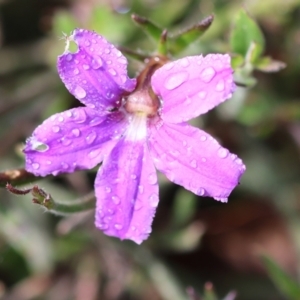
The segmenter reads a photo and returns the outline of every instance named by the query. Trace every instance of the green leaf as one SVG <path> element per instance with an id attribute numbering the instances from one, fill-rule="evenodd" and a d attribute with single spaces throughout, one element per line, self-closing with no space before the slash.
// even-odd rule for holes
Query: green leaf
<path id="1" fill-rule="evenodd" d="M 233 28 L 231 32 L 230 40 L 230 44 L 233 52 L 239 54 L 245 57 L 247 54 L 251 46 L 254 42 L 256 45 L 255 57 L 259 57 L 263 53 L 265 46 L 265 42 L 264 37 L 258 25 L 244 10 L 240 10 L 240 11 L 234 21 Z"/>
<path id="2" fill-rule="evenodd" d="M 215 16 L 211 15 L 184 31 L 172 37 L 171 40 L 172 43 L 171 50 L 174 53 L 178 53 L 184 50 L 192 43 L 199 39 L 207 30 L 211 25 Z"/>
<path id="3" fill-rule="evenodd" d="M 300 284 L 295 281 L 279 267 L 275 261 L 268 256 L 266 255 L 262 255 L 261 259 L 269 274 L 276 287 L 280 290 L 282 294 L 291 300 L 299 300 L 300 290 Z"/>
<path id="4" fill-rule="evenodd" d="M 286 67 L 286 64 L 283 62 L 276 60 L 274 60 L 270 57 L 266 56 L 261 58 L 254 64 L 254 65 L 256 69 L 260 70 L 260 71 L 269 73 L 272 72 L 277 72 Z"/>
<path id="5" fill-rule="evenodd" d="M 135 14 L 132 14 L 132 20 L 140 26 L 149 36 L 153 38 L 155 42 L 159 43 L 160 39 L 161 39 L 162 29 L 160 28 L 155 24 L 146 18 L 140 16 Z"/>

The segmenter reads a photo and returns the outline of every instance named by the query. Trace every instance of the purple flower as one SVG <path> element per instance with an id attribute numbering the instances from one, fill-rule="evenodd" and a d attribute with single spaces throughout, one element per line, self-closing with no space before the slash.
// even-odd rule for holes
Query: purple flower
<path id="1" fill-rule="evenodd" d="M 139 244 L 146 239 L 151 231 L 151 224 L 159 201 L 156 169 L 165 174 L 168 179 L 201 196 L 209 196 L 224 203 L 245 170 L 245 166 L 238 157 L 219 145 L 217 141 L 204 131 L 189 125 L 187 121 L 204 113 L 231 97 L 234 87 L 229 55 L 212 54 L 205 56 L 189 56 L 170 63 L 164 58 L 157 57 L 150 59 L 145 68 L 136 79 L 130 79 L 127 74 L 127 60 L 120 51 L 95 32 L 76 28 L 71 37 L 79 47 L 76 53 L 70 53 L 67 48 L 65 53 L 58 58 L 58 72 L 68 90 L 85 105 L 52 116 L 36 129 L 26 143 L 24 151 L 26 156 L 26 170 L 40 176 L 70 172 L 80 169 L 90 169 L 102 162 L 95 181 L 95 190 L 97 199 L 95 225 L 106 234 L 124 239 L 130 239 Z"/>

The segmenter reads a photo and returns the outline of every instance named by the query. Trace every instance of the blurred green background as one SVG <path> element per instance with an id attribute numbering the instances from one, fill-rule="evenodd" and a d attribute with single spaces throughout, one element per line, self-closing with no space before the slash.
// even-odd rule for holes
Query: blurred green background
<path id="1" fill-rule="evenodd" d="M 213 24 L 199 40 L 180 53 L 174 53 L 173 58 L 204 53 L 231 53 L 235 62 L 236 80 L 247 86 L 238 88 L 232 99 L 192 123 L 204 129 L 215 137 L 226 147 L 243 159 L 247 168 L 239 186 L 233 191 L 228 204 L 221 204 L 209 198 L 198 197 L 160 176 L 160 202 L 149 239 L 140 246 L 105 236 L 94 228 L 93 211 L 62 217 L 47 214 L 40 206 L 32 204 L 30 196 L 20 197 L 9 194 L 4 188 L 0 189 L 0 299 L 19 300 L 96 300 L 100 299 L 145 300 L 221 299 L 260 300 L 300 299 L 300 121 L 300 2 L 296 0 L 248 0 L 242 1 L 208 0 L 114 0 L 0 0 L 0 170 L 21 168 L 25 165 L 21 150 L 24 141 L 43 120 L 54 113 L 78 106 L 79 102 L 69 94 L 59 79 L 56 69 L 56 57 L 64 51 L 63 32 L 68 34 L 76 27 L 92 29 L 105 36 L 110 42 L 131 49 L 154 53 L 157 45 L 130 19 L 132 12 L 146 17 L 173 34 L 192 25 L 211 14 L 215 17 Z M 232 40 L 232 30 L 240 27 L 241 8 L 245 10 L 258 24 L 266 41 L 263 55 L 286 63 L 286 68 L 274 73 L 264 72 L 239 65 L 239 56 Z M 56 199 L 71 201 L 92 192 L 96 169 L 42 179 L 38 184 Z M 134 77 L 143 66 L 140 62 L 129 59 L 130 74 Z"/>

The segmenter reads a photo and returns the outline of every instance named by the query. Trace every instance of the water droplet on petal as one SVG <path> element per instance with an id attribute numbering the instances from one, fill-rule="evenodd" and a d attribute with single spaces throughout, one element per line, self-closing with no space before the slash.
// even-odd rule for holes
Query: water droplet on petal
<path id="1" fill-rule="evenodd" d="M 102 123 L 103 122 L 103 118 L 99 117 L 96 117 L 92 119 L 89 124 L 92 126 L 96 126 Z"/>
<path id="2" fill-rule="evenodd" d="M 143 185 L 139 185 L 138 188 L 140 194 L 142 194 L 144 192 L 144 188 Z"/>
<path id="3" fill-rule="evenodd" d="M 215 90 L 220 92 L 224 90 L 225 86 L 224 80 L 220 80 L 217 84 Z"/>
<path id="4" fill-rule="evenodd" d="M 75 137 L 79 137 L 80 135 L 80 130 L 78 128 L 74 128 L 73 130 L 72 128 L 72 133 Z"/>
<path id="5" fill-rule="evenodd" d="M 46 163 L 47 165 L 51 165 L 53 163 L 49 160 L 47 160 Z"/>
<path id="6" fill-rule="evenodd" d="M 206 97 L 207 93 L 204 91 L 202 91 L 198 93 L 198 96 L 202 99 L 204 99 Z"/>
<path id="7" fill-rule="evenodd" d="M 104 230 L 108 229 L 108 224 L 104 223 L 100 223 L 96 226 L 102 230 Z"/>
<path id="8" fill-rule="evenodd" d="M 111 188 L 109 187 L 105 187 L 105 191 L 108 193 L 112 192 L 111 191 Z"/>
<path id="9" fill-rule="evenodd" d="M 117 223 L 114 225 L 115 229 L 120 230 L 124 227 L 120 224 L 118 223 Z"/>
<path id="10" fill-rule="evenodd" d="M 61 139 L 62 144 L 65 146 L 67 146 L 71 144 L 72 142 L 73 141 L 64 137 Z"/>
<path id="11" fill-rule="evenodd" d="M 37 163 L 33 163 L 32 166 L 35 170 L 39 169 L 40 165 Z"/>
<path id="12" fill-rule="evenodd" d="M 208 160 L 206 158 L 202 158 L 201 160 L 202 162 L 206 162 Z"/>
<path id="13" fill-rule="evenodd" d="M 79 69 L 77 68 L 75 68 L 73 72 L 75 74 L 73 75 L 78 75 L 79 73 Z"/>
<path id="14" fill-rule="evenodd" d="M 153 207 L 157 207 L 159 200 L 159 198 L 157 194 L 153 194 L 149 197 L 150 205 Z"/>
<path id="15" fill-rule="evenodd" d="M 190 162 L 190 166 L 193 168 L 197 168 L 198 164 L 197 166 L 197 162 L 195 159 Z"/>
<path id="16" fill-rule="evenodd" d="M 136 211 L 140 210 L 143 206 L 143 203 L 140 201 L 136 201 L 134 206 L 134 210 Z"/>
<path id="17" fill-rule="evenodd" d="M 97 136 L 96 132 L 93 131 L 90 133 L 89 134 L 86 138 L 86 142 L 89 144 L 92 144 L 95 140 Z"/>
<path id="18" fill-rule="evenodd" d="M 55 125 L 52 127 L 52 131 L 55 133 L 58 133 L 60 131 L 60 127 Z"/>
<path id="19" fill-rule="evenodd" d="M 121 75 L 120 77 L 121 81 L 123 84 L 126 83 L 127 79 L 127 76 L 125 75 Z"/>
<path id="20" fill-rule="evenodd" d="M 78 123 L 83 123 L 85 122 L 87 118 L 86 114 L 84 110 L 77 110 L 74 112 L 75 122 Z"/>
<path id="21" fill-rule="evenodd" d="M 229 151 L 228 150 L 224 148 L 220 148 L 218 151 L 218 156 L 221 158 L 226 158 L 228 155 Z"/>
<path id="22" fill-rule="evenodd" d="M 64 120 L 65 119 L 61 116 L 59 116 L 58 120 L 59 122 L 63 122 Z"/>
<path id="23" fill-rule="evenodd" d="M 228 198 L 222 197 L 214 197 L 214 199 L 223 203 L 226 203 L 228 200 Z"/>
<path id="24" fill-rule="evenodd" d="M 100 150 L 93 150 L 89 152 L 88 156 L 91 158 L 95 158 L 97 155 L 98 157 L 99 151 Z"/>
<path id="25" fill-rule="evenodd" d="M 121 203 L 119 202 L 121 202 L 119 197 L 117 196 L 112 196 L 112 201 L 117 205 Z"/>
<path id="26" fill-rule="evenodd" d="M 46 152 L 49 148 L 49 146 L 47 144 L 37 141 L 33 139 L 30 140 L 31 145 L 31 149 L 39 152 Z"/>
<path id="27" fill-rule="evenodd" d="M 148 180 L 149 184 L 153 185 L 157 183 L 157 174 L 155 173 L 151 173 L 150 175 L 149 173 Z"/>
<path id="28" fill-rule="evenodd" d="M 90 46 L 90 44 L 91 44 L 89 40 L 86 40 L 85 43 L 86 46 Z"/>
<path id="29" fill-rule="evenodd" d="M 69 165 L 67 163 L 63 162 L 62 161 L 61 165 L 64 170 L 65 168 L 65 170 L 69 168 Z"/>
<path id="30" fill-rule="evenodd" d="M 125 57 L 120 57 L 120 59 L 119 57 L 117 61 L 121 63 L 122 64 L 126 65 L 127 63 L 127 61 Z"/>
<path id="31" fill-rule="evenodd" d="M 169 76 L 165 82 L 165 88 L 169 90 L 172 90 L 178 87 L 184 83 L 188 78 L 188 76 L 189 76 L 187 72 L 177 72 L 179 73 L 172 74 Z"/>
<path id="32" fill-rule="evenodd" d="M 200 139 L 202 142 L 203 142 L 207 140 L 207 137 L 205 136 L 201 136 Z"/>
<path id="33" fill-rule="evenodd" d="M 109 52 L 111 51 L 107 48 L 103 51 L 107 54 L 111 53 Z"/>
<path id="34" fill-rule="evenodd" d="M 179 60 L 179 64 L 183 67 L 185 67 L 189 66 L 190 63 L 189 62 L 187 58 L 183 58 Z"/>
<path id="35" fill-rule="evenodd" d="M 91 67 L 89 65 L 85 64 L 84 63 L 83 68 L 85 70 L 87 70 Z"/>
<path id="36" fill-rule="evenodd" d="M 172 62 L 168 63 L 163 67 L 167 70 L 171 70 L 174 66 L 174 63 Z"/>
<path id="37" fill-rule="evenodd" d="M 67 54 L 66 59 L 67 61 L 71 61 L 73 57 L 72 54 L 68 53 L 70 54 Z"/>
<path id="38" fill-rule="evenodd" d="M 68 116 L 69 118 L 73 116 L 72 112 L 70 111 L 66 111 L 67 118 Z"/>
<path id="39" fill-rule="evenodd" d="M 86 94 L 86 91 L 80 86 L 76 86 L 75 90 L 74 91 L 74 96 L 79 99 L 81 99 L 85 98 Z"/>
<path id="40" fill-rule="evenodd" d="M 107 71 L 112 75 L 115 76 L 117 75 L 117 72 L 113 69 L 112 68 Z"/>
<path id="41" fill-rule="evenodd" d="M 197 194 L 197 195 L 202 196 L 206 195 L 205 194 L 205 189 L 201 187 L 199 189 L 198 187 Z"/>
<path id="42" fill-rule="evenodd" d="M 98 58 L 94 58 L 91 63 L 93 69 L 99 69 L 101 66 L 102 68 L 103 62 L 102 60 L 99 56 Z"/>
<path id="43" fill-rule="evenodd" d="M 205 68 L 201 73 L 200 76 L 203 81 L 208 83 L 209 82 L 210 82 L 215 75 L 216 74 L 215 70 L 211 67 L 209 67 Z"/>

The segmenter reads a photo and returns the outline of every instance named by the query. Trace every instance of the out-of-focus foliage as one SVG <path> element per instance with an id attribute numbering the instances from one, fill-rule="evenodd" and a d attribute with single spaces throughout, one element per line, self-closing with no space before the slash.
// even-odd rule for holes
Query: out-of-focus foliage
<path id="1" fill-rule="evenodd" d="M 186 43 L 171 53 L 173 58 L 204 53 L 227 52 L 232 55 L 236 81 L 241 84 L 231 100 L 193 122 L 219 139 L 222 144 L 243 159 L 247 168 L 240 185 L 232 194 L 227 205 L 221 204 L 211 199 L 198 197 L 167 181 L 165 177 L 160 176 L 160 202 L 150 238 L 139 247 L 129 241 L 122 242 L 104 235 L 93 227 L 93 211 L 62 217 L 44 213 L 43 207 L 31 203 L 32 196 L 18 197 L 0 189 L 0 299 L 22 300 L 36 299 L 47 300 L 150 299 L 193 299 L 255 300 L 297 299 L 297 289 L 299 285 L 300 229 L 300 58 L 300 4 L 298 0 L 237 1 L 169 0 L 117 0 L 107 1 L 85 0 L 0 0 L 0 96 L 0 170 L 22 168 L 24 164 L 21 146 L 34 128 L 48 116 L 80 104 L 66 90 L 56 72 L 56 57 L 64 51 L 63 33 L 68 34 L 76 27 L 92 29 L 100 33 L 113 43 L 138 52 L 130 57 L 144 57 L 157 51 L 157 43 L 132 22 L 131 13 L 142 16 L 167 29 L 172 42 L 179 32 L 183 32 L 213 13 L 214 21 L 200 38 L 193 43 Z M 95 174 L 94 170 L 53 177 L 49 177 L 37 182 L 30 181 L 24 188 L 37 184 L 55 199 L 69 203 L 92 192 Z M 134 76 L 142 67 L 141 61 L 130 59 L 130 73 Z M 264 265 L 260 258 L 262 253 L 269 257 Z M 276 73 L 265 73 L 278 70 L 283 66 L 282 61 L 287 67 Z"/>

